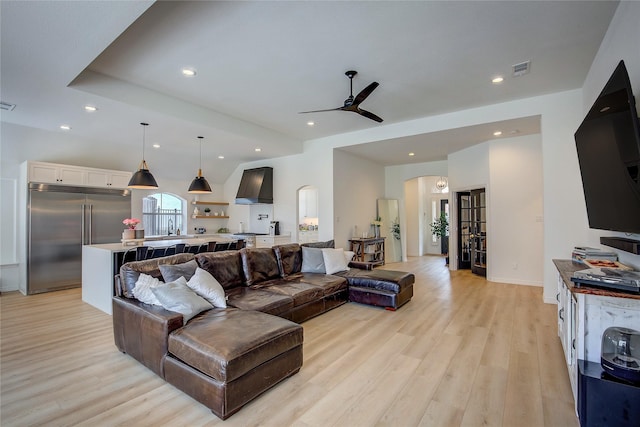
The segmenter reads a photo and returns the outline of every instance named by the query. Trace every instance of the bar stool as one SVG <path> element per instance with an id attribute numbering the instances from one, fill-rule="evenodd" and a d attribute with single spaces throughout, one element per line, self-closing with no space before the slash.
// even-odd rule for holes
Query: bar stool
<path id="1" fill-rule="evenodd" d="M 230 242 L 216 242 L 213 251 L 215 252 L 228 250 L 230 246 Z"/>
<path id="2" fill-rule="evenodd" d="M 166 256 L 174 255 L 177 254 L 184 253 L 186 245 L 187 244 L 176 244 L 176 245 L 166 248 L 165 255 Z"/>
<path id="3" fill-rule="evenodd" d="M 145 260 L 149 254 L 149 250 L 150 248 L 145 246 L 141 246 L 136 248 L 136 261 L 138 261 Z"/>

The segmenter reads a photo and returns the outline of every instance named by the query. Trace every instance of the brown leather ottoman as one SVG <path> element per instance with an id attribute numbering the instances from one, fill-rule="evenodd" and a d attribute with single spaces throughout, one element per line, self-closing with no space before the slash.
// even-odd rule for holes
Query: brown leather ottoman
<path id="1" fill-rule="evenodd" d="M 255 311 L 247 311 L 228 308 L 210 310 L 196 317 L 183 327 L 170 334 L 168 340 L 169 355 L 164 362 L 164 376 L 167 381 L 208 407 L 221 419 L 226 419 L 260 394 L 284 379 L 298 372 L 302 364 L 303 329 L 300 325 L 278 317 Z"/>
<path id="2" fill-rule="evenodd" d="M 380 269 L 366 270 L 356 268 L 352 268 L 345 272 L 335 273 L 346 278 L 349 283 L 349 301 L 365 304 L 383 307 L 388 310 L 394 311 L 409 301 L 410 301 L 413 295 L 413 285 L 415 281 L 415 277 L 413 273 Z"/>

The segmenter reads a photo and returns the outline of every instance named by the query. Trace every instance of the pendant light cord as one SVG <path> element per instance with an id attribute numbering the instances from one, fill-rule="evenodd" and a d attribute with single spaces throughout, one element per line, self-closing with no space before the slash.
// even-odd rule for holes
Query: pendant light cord
<path id="1" fill-rule="evenodd" d="M 145 162 L 145 142 L 146 130 L 146 126 L 148 126 L 148 123 L 141 122 L 140 124 L 143 126 L 143 136 L 142 155 L 142 161 Z"/>

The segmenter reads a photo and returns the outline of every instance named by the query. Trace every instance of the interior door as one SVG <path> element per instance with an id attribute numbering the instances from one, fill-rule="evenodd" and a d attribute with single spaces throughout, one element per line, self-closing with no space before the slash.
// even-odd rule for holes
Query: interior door
<path id="1" fill-rule="evenodd" d="M 471 206 L 471 217 L 472 221 L 471 226 L 472 233 L 470 237 L 472 238 L 471 251 L 471 269 L 473 273 L 486 277 L 487 257 L 487 243 L 486 220 L 486 202 L 485 189 L 478 189 L 470 192 Z"/>
<path id="2" fill-rule="evenodd" d="M 458 269 L 470 269 L 471 267 L 471 217 L 471 197 L 470 192 L 457 192 L 458 220 L 458 255 Z"/>

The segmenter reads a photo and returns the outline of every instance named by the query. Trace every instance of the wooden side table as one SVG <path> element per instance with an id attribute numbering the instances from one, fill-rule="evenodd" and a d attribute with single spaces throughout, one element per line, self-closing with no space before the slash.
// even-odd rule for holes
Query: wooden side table
<path id="1" fill-rule="evenodd" d="M 371 264 L 373 266 L 380 265 L 384 265 L 385 261 L 385 251 L 384 247 L 385 243 L 385 237 L 375 237 L 371 238 L 355 238 L 349 239 L 350 246 L 350 250 L 354 252 L 355 254 L 354 260 L 363 263 Z"/>

